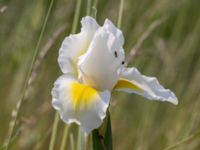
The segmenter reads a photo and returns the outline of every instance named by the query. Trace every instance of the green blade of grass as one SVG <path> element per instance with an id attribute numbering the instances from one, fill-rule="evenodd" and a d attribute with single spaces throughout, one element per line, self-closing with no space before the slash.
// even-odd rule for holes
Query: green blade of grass
<path id="1" fill-rule="evenodd" d="M 98 129 L 96 129 L 92 131 L 92 135 L 93 145 L 93 150 L 105 150 L 105 147 L 103 141 L 102 143 L 103 139 L 99 134 L 99 133 Z"/>
<path id="2" fill-rule="evenodd" d="M 91 8 L 92 0 L 87 0 L 87 10 L 86 14 L 88 17 L 91 13 Z"/>
<path id="3" fill-rule="evenodd" d="M 110 113 L 108 112 L 107 129 L 106 127 L 106 130 L 105 135 L 104 142 L 106 149 L 107 150 L 112 150 L 113 149 L 112 140 L 112 131 L 111 124 Z"/>
<path id="4" fill-rule="evenodd" d="M 100 135 L 100 129 L 97 129 L 92 132 L 93 142 L 93 149 L 96 150 L 111 150 L 113 149 L 112 140 L 112 130 L 111 125 L 110 114 L 108 110 L 107 115 L 107 116 L 104 120 L 105 128 L 104 125 L 101 127 L 106 129 L 105 130 L 105 132 L 102 132 Z M 103 130 L 105 129 L 101 129 Z M 103 134 L 105 135 L 102 135 Z"/>
<path id="5" fill-rule="evenodd" d="M 0 146 L 0 150 L 4 150 L 8 147 L 6 146 L 9 144 L 9 145 L 15 142 L 21 131 L 21 129 L 18 129 L 15 134 L 10 140 L 10 143 L 9 143 L 7 143 L 7 144 L 2 146 L 1 148 Z"/>
<path id="6" fill-rule="evenodd" d="M 45 18 L 40 34 L 39 38 L 37 42 L 36 47 L 34 51 L 32 59 L 29 66 L 30 66 L 29 70 L 28 71 L 25 81 L 24 87 L 23 88 L 21 97 L 17 103 L 16 112 L 16 114 L 13 120 L 12 126 L 11 126 L 9 130 L 10 132 L 8 136 L 8 143 L 6 147 L 6 150 L 8 150 L 10 145 L 10 141 L 12 138 L 13 134 L 16 124 L 17 118 L 18 120 L 20 110 L 22 105 L 22 103 L 24 99 L 26 90 L 29 84 L 29 80 L 32 72 L 33 70 L 33 66 L 35 62 L 39 49 L 42 37 L 43 37 L 44 33 L 47 23 L 48 19 L 54 3 L 54 0 L 51 0 L 49 6 L 46 17 Z"/>
<path id="7" fill-rule="evenodd" d="M 122 21 L 123 11 L 124 4 L 124 0 L 122 0 L 120 1 L 119 12 L 117 24 L 117 27 L 120 28 L 121 28 Z"/>
<path id="8" fill-rule="evenodd" d="M 76 32 L 78 24 L 79 14 L 80 16 L 80 11 L 82 0 L 77 0 L 76 6 L 75 13 L 73 21 L 73 24 L 71 33 L 74 34 Z"/>
<path id="9" fill-rule="evenodd" d="M 53 125 L 52 133 L 50 141 L 49 150 L 53 150 L 54 149 L 55 141 L 57 133 L 57 131 L 59 120 L 59 114 L 60 113 L 56 112 Z"/>
<path id="10" fill-rule="evenodd" d="M 60 150 L 65 150 L 66 145 L 68 140 L 68 133 L 69 127 L 70 126 L 66 125 L 65 126 L 62 139 L 61 146 Z"/>

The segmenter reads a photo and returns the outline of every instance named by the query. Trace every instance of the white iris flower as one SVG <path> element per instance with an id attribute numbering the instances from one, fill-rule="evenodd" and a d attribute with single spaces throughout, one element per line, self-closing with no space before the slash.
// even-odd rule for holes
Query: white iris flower
<path id="1" fill-rule="evenodd" d="M 80 33 L 71 35 L 65 38 L 59 51 L 58 62 L 63 73 L 63 75 L 58 78 L 55 83 L 52 92 L 52 98 L 53 96 L 52 104 L 55 109 L 59 111 L 62 120 L 67 124 L 76 122 L 87 135 L 94 129 L 98 128 L 102 123 L 106 115 L 106 112 L 109 106 L 111 92 L 115 90 L 138 94 L 152 100 L 168 101 L 174 104 L 178 103 L 177 99 L 174 93 L 160 85 L 157 79 L 153 77 L 148 77 L 143 75 L 135 68 L 125 68 L 124 63 L 125 58 L 123 46 L 124 42 L 124 38 L 121 30 L 115 27 L 110 20 L 106 19 L 103 26 L 98 25 L 95 19 L 89 16 L 82 18 L 81 23 L 82 27 Z"/>

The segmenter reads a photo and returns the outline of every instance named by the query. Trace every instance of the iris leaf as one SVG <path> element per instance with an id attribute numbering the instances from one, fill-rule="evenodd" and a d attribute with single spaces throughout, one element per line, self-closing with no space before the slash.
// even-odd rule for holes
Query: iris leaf
<path id="1" fill-rule="evenodd" d="M 110 114 L 108 111 L 107 116 L 107 118 L 105 120 L 106 124 L 105 135 L 103 136 L 99 134 L 99 130 L 97 129 L 96 129 L 92 132 L 93 142 L 93 150 L 111 150 L 113 149 L 112 142 L 112 130 L 111 125 Z"/>

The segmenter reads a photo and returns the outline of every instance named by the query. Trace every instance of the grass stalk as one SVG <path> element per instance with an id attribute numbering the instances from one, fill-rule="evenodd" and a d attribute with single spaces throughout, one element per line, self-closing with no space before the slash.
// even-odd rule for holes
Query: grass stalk
<path id="1" fill-rule="evenodd" d="M 75 150 L 75 146 L 74 137 L 72 133 L 70 133 L 70 150 Z"/>
<path id="2" fill-rule="evenodd" d="M 89 150 L 90 139 L 90 135 L 86 135 L 85 137 L 85 141 L 84 150 Z"/>
<path id="3" fill-rule="evenodd" d="M 47 132 L 43 135 L 44 136 L 40 138 L 37 143 L 33 149 L 34 150 L 42 149 L 41 148 L 42 146 L 50 135 L 52 131 L 52 127 L 50 127 Z"/>
<path id="4" fill-rule="evenodd" d="M 61 146 L 60 150 L 65 150 L 66 144 L 68 140 L 68 135 L 69 125 L 65 125 L 65 126 L 62 139 Z"/>
<path id="5" fill-rule="evenodd" d="M 92 7 L 95 8 L 97 8 L 98 2 L 98 0 L 94 0 L 93 5 Z"/>
<path id="6" fill-rule="evenodd" d="M 78 126 L 78 132 L 76 144 L 77 145 L 76 149 L 79 150 L 81 150 L 82 144 L 82 134 L 80 126 Z"/>
<path id="7" fill-rule="evenodd" d="M 23 87 L 22 94 L 18 102 L 17 103 L 15 111 L 15 114 L 10 126 L 8 135 L 8 139 L 6 149 L 7 150 L 9 149 L 10 144 L 9 144 L 11 139 L 13 135 L 14 130 L 16 125 L 16 122 L 19 116 L 19 114 L 22 104 L 23 101 L 25 96 L 26 90 L 29 84 L 29 79 L 33 70 L 33 66 L 35 62 L 39 49 L 44 33 L 47 23 L 48 19 L 54 3 L 54 0 L 51 0 L 49 6 L 44 22 L 41 30 L 40 35 L 35 48 L 32 59 L 29 66 L 30 66 L 30 67 L 26 76 L 25 82 Z"/>
<path id="8" fill-rule="evenodd" d="M 79 17 L 80 13 L 81 5 L 82 0 L 77 0 L 75 11 L 75 15 L 74 16 L 72 29 L 71 33 L 74 34 L 76 32 L 78 24 Z"/>
<path id="9" fill-rule="evenodd" d="M 87 0 L 87 10 L 86 14 L 87 16 L 91 15 L 91 8 L 92 0 Z"/>
<path id="10" fill-rule="evenodd" d="M 141 47 L 144 42 L 151 34 L 155 29 L 165 21 L 167 20 L 166 16 L 165 16 L 161 18 L 157 20 L 156 20 L 149 25 L 149 26 L 143 33 L 139 38 L 137 41 L 137 42 L 134 46 L 130 51 L 126 60 L 126 66 L 133 60 Z"/>
<path id="11" fill-rule="evenodd" d="M 124 0 L 122 0 L 120 1 L 119 12 L 118 16 L 117 27 L 120 28 L 121 28 L 122 20 L 123 12 L 124 4 Z"/>
<path id="12" fill-rule="evenodd" d="M 59 114 L 60 113 L 56 112 L 53 125 L 51 137 L 49 146 L 49 150 L 53 150 L 54 149 L 55 141 L 57 133 L 57 131 L 59 120 Z"/>
<path id="13" fill-rule="evenodd" d="M 29 81 L 29 86 L 27 88 L 25 92 L 25 95 L 24 100 L 27 100 L 28 98 L 29 92 L 32 87 L 34 81 L 35 81 L 38 74 L 39 67 L 40 67 L 42 62 L 45 58 L 51 48 L 55 42 L 59 37 L 61 33 L 63 33 L 66 28 L 66 25 L 62 25 L 64 26 L 59 27 L 52 35 L 48 40 L 47 42 L 41 50 L 33 66 L 33 69 L 30 77 L 28 83 Z"/>
<path id="14" fill-rule="evenodd" d="M 91 16 L 95 18 L 96 20 L 97 12 L 97 8 L 98 0 L 94 0 L 92 7 L 92 12 Z"/>

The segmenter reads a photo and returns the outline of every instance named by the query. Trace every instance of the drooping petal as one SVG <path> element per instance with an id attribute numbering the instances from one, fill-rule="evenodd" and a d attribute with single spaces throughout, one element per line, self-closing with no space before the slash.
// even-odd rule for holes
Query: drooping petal
<path id="1" fill-rule="evenodd" d="M 93 88 L 90 87 L 86 85 L 79 83 L 73 76 L 65 74 L 58 78 L 54 84 L 54 87 L 52 91 L 52 98 L 53 96 L 52 104 L 55 109 L 59 111 L 61 118 L 64 122 L 69 124 L 70 123 L 74 122 L 78 124 L 79 124 L 83 131 L 87 134 L 89 133 L 94 129 L 98 128 L 101 124 L 106 115 L 106 112 L 109 105 L 110 97 L 110 92 L 107 91 L 99 92 Z"/>
<path id="2" fill-rule="evenodd" d="M 80 33 L 71 35 L 65 38 L 63 42 L 59 51 L 59 53 L 58 62 L 63 73 L 70 73 L 77 74 L 77 65 L 78 57 L 86 52 L 95 33 L 99 26 L 95 20 L 91 17 L 87 16 L 88 17 L 84 17 L 81 21 L 82 26 L 81 31 Z"/>
<path id="3" fill-rule="evenodd" d="M 121 32 L 112 23 L 107 20 L 105 22 L 103 27 L 99 28 L 96 32 L 88 50 L 85 54 L 81 56 L 78 63 L 78 67 L 82 78 L 84 83 L 93 87 L 100 90 L 104 90 L 106 89 L 111 90 L 118 80 L 119 79 L 119 75 L 120 69 L 123 65 L 124 58 L 123 41 L 123 36 Z"/>
<path id="4" fill-rule="evenodd" d="M 135 68 L 123 68 L 122 74 L 121 76 L 122 80 L 118 80 L 120 81 L 115 85 L 114 89 L 120 91 L 122 91 L 130 93 L 135 93 L 145 97 L 151 100 L 155 100 L 166 101 L 170 102 L 174 104 L 178 104 L 178 102 L 177 98 L 173 92 L 168 89 L 165 89 L 158 81 L 155 77 L 148 77 L 144 75 L 143 75 Z"/>

